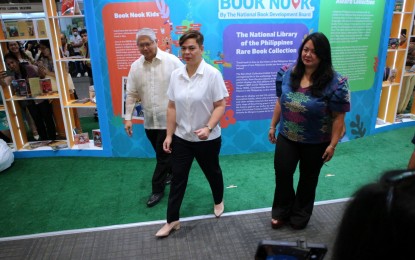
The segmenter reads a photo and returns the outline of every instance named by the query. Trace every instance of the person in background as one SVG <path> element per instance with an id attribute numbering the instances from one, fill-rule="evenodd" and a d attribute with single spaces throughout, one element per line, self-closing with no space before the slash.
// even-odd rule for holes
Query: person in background
<path id="1" fill-rule="evenodd" d="M 35 58 L 38 53 L 38 42 L 35 40 L 31 40 L 33 41 L 27 41 L 25 45 L 25 52 L 27 55 L 33 59 L 35 59 Z"/>
<path id="2" fill-rule="evenodd" d="M 79 34 L 78 30 L 79 29 L 75 27 L 73 28 L 72 29 L 72 34 L 70 37 L 70 43 L 71 45 L 74 49 L 74 55 L 71 57 L 78 58 L 82 58 L 80 50 L 83 44 L 82 39 Z M 81 61 L 75 61 L 76 71 L 76 77 L 81 77 L 84 73 L 84 69 L 83 65 Z"/>
<path id="3" fill-rule="evenodd" d="M 60 50 L 60 54 L 61 58 L 68 58 L 75 55 L 75 52 L 73 46 L 69 43 L 68 43 L 66 35 L 63 33 L 61 33 L 60 37 L 61 43 Z"/>
<path id="4" fill-rule="evenodd" d="M 89 90 L 90 94 L 95 93 L 93 97 L 90 95 L 90 100 L 95 103 L 96 103 L 95 91 L 93 78 L 91 62 L 90 60 L 88 61 L 84 61 L 84 67 L 86 71 L 85 75 L 88 75 L 90 83 Z M 90 55 L 88 43 L 88 37 L 87 30 L 83 28 L 80 33 L 83 43 L 83 45 L 81 49 L 81 53 L 85 58 L 90 59 Z M 97 108 L 95 108 L 94 113 L 94 118 L 97 122 L 98 120 L 98 113 Z"/>
<path id="5" fill-rule="evenodd" d="M 39 59 L 37 63 L 39 68 L 39 71 L 46 76 L 50 78 L 56 78 L 53 63 L 53 59 L 49 40 L 40 40 L 39 43 L 39 49 L 41 53 Z M 76 128 L 78 133 L 82 133 L 82 127 L 80 122 L 78 113 L 76 108 L 73 108 L 72 111 L 75 123 Z M 73 85 L 71 76 L 68 72 L 67 77 L 71 98 L 78 99 L 77 93 Z M 56 113 L 54 113 L 55 123 L 61 117 Z M 58 128 L 59 135 L 64 136 L 64 130 Z M 52 101 L 55 102 L 57 101 Z"/>
<path id="6" fill-rule="evenodd" d="M 338 230 L 333 251 L 332 259 L 337 260 L 365 260 L 369 259 L 384 260 L 392 259 L 397 260 L 414 259 L 413 246 L 415 242 L 415 172 L 407 170 L 394 170 L 386 172 L 381 176 L 380 180 L 374 183 L 368 184 L 358 189 L 346 207 L 341 221 Z"/>
<path id="7" fill-rule="evenodd" d="M 126 101 L 125 130 L 128 136 L 133 136 L 132 120 L 132 116 L 137 101 L 141 100 L 144 113 L 144 127 L 146 135 L 152 146 L 156 155 L 156 166 L 154 170 L 152 181 L 152 193 L 147 202 L 147 206 L 151 207 L 155 205 L 162 199 L 168 175 L 171 171 L 171 156 L 163 151 L 163 142 L 166 136 L 166 110 L 168 101 L 167 90 L 170 80 L 171 72 L 177 68 L 183 66 L 182 62 L 175 56 L 165 52 L 158 48 L 156 35 L 152 29 L 148 28 L 143 28 L 138 31 L 136 35 L 136 40 L 138 48 L 142 56 L 132 64 L 128 76 L 126 92 Z"/>
<path id="8" fill-rule="evenodd" d="M 82 39 L 83 45 L 80 49 L 81 55 L 85 57 L 86 59 L 90 59 L 90 56 L 88 44 L 88 36 L 87 31 L 88 30 L 84 29 L 82 31 L 81 29 L 80 35 Z M 85 75 L 86 75 L 89 77 L 90 81 L 90 85 L 94 85 L 92 73 L 91 61 L 84 61 L 83 65 L 86 71 Z"/>
<path id="9" fill-rule="evenodd" d="M 61 59 L 62 58 L 69 58 L 75 56 L 75 52 L 73 46 L 69 43 L 68 43 L 66 35 L 63 33 L 61 33 L 60 37 L 61 41 L 61 45 L 59 51 Z M 74 69 L 76 72 L 76 68 L 74 62 L 71 62 L 67 61 L 66 63 L 65 61 L 66 67 L 66 71 L 72 76 Z M 75 98 L 78 99 L 78 97 Z"/>
<path id="10" fill-rule="evenodd" d="M 37 64 L 39 68 L 39 70 L 42 70 L 43 74 L 55 78 L 55 74 L 54 70 L 53 59 L 49 40 L 41 40 L 39 43 L 39 49 L 41 53 L 38 60 Z"/>
<path id="11" fill-rule="evenodd" d="M 320 171 L 324 163 L 330 161 L 334 155 L 336 146 L 343 134 L 345 113 L 350 110 L 350 95 L 347 79 L 335 72 L 332 66 L 332 61 L 330 43 L 323 33 L 317 32 L 307 36 L 301 45 L 296 63 L 290 66 L 283 66 L 277 74 L 276 82 L 277 98 L 268 136 L 270 142 L 276 144 L 274 160 L 275 178 L 276 185 L 272 210 L 272 228 L 278 229 L 288 221 L 293 229 L 302 229 L 306 227 L 312 214 L 317 184 Z M 294 189 L 293 178 L 298 162 L 300 175 L 296 191 Z M 278 138 L 276 138 L 276 128 L 279 123 L 279 129 Z"/>
<path id="12" fill-rule="evenodd" d="M 61 33 L 60 37 L 61 41 L 61 45 L 59 50 L 61 59 L 62 58 L 68 58 L 75 56 L 75 53 L 74 48 L 69 42 L 68 44 L 67 36 L 63 33 Z M 71 75 L 72 76 L 73 74 L 76 75 L 76 69 L 75 62 L 69 61 L 67 62 L 65 62 L 65 63 L 67 67 L 66 69 Z"/>
<path id="13" fill-rule="evenodd" d="M 156 233 L 156 237 L 167 237 L 172 230 L 176 230 L 180 228 L 179 216 L 181 204 L 183 200 L 187 185 L 190 170 L 192 163 L 195 158 L 208 181 L 212 192 L 214 203 L 213 209 L 215 217 L 220 217 L 224 210 L 223 196 L 224 192 L 224 186 L 222 172 L 219 162 L 219 155 L 221 147 L 221 130 L 219 122 L 225 111 L 226 99 L 229 95 L 220 71 L 205 62 L 202 56 L 204 48 L 204 37 L 199 31 L 189 30 L 182 35 L 179 40 L 183 60 L 187 62 L 185 66 L 175 70 L 172 74 L 168 91 L 169 101 L 167 111 L 167 135 L 163 145 L 164 151 L 172 154 L 172 171 L 173 177 L 170 189 L 167 212 L 167 223 Z"/>
<path id="14" fill-rule="evenodd" d="M 52 107 L 48 99 L 28 100 L 26 105 L 28 110 L 34 121 L 41 140 L 56 140 L 56 128 L 52 114 L 53 115 Z M 5 73 L 0 73 L 0 83 L 3 87 L 7 87 L 10 83 L 12 79 L 22 79 L 26 80 L 26 84 L 28 84 L 28 78 L 43 78 L 46 76 L 42 70 L 38 70 L 38 67 L 34 66 L 35 65 L 20 63 L 19 60 L 11 53 L 9 53 L 4 56 L 4 61 L 8 69 L 14 72 L 14 77 L 9 76 Z"/>
<path id="15" fill-rule="evenodd" d="M 61 39 L 60 54 L 61 58 L 70 58 L 70 57 L 75 55 L 74 53 L 74 49 L 71 44 L 70 45 L 67 41 L 66 35 L 62 33 L 61 32 L 60 39 Z M 70 78 L 71 85 L 72 85 L 70 89 L 71 91 L 71 95 L 73 95 L 73 98 L 78 99 L 78 97 L 74 85 L 73 87 L 73 83 L 72 78 Z M 71 71 L 70 65 L 71 63 L 70 62 L 66 62 L 66 70 L 69 74 L 66 76 L 70 77 L 71 77 L 70 70 Z M 49 51 L 50 49 L 50 44 L 46 45 L 49 46 Z"/>
<path id="16" fill-rule="evenodd" d="M 28 56 L 21 44 L 17 41 L 11 41 L 6 43 L 7 48 L 9 52 L 13 54 L 19 61 L 21 63 L 27 63 L 34 64 L 35 61 L 33 57 Z"/>
<path id="17" fill-rule="evenodd" d="M 411 37 L 410 40 L 410 44 L 409 42 L 407 57 L 406 62 L 406 66 L 407 66 L 411 67 L 415 65 L 415 39 Z M 411 69 L 410 67 L 409 69 Z"/>
<path id="18" fill-rule="evenodd" d="M 8 51 L 18 59 L 20 63 L 25 64 L 29 64 L 36 65 L 34 60 L 33 57 L 27 55 L 19 41 L 11 41 L 6 43 L 6 44 Z M 35 140 L 39 140 L 40 136 L 37 130 L 37 128 L 33 118 L 32 117 L 30 113 L 27 109 L 27 101 L 19 101 L 19 103 L 21 107 L 22 115 L 30 129 Z"/>

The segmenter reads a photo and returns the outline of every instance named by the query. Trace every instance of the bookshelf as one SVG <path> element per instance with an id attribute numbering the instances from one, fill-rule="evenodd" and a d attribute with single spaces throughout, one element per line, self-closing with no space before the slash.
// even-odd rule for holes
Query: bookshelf
<path id="1" fill-rule="evenodd" d="M 79 20 L 83 20 L 84 16 L 77 10 L 75 14 L 61 15 L 60 3 L 55 0 L 42 0 L 43 13 L 34 16 L 37 18 L 31 19 L 29 13 L 24 19 L 6 19 L 4 14 L 0 14 L 0 20 L 2 27 L 0 34 L 0 53 L 2 57 L 8 52 L 7 47 L 7 42 L 18 41 L 33 41 L 49 40 L 54 76 L 50 76 L 55 92 L 37 96 L 16 96 L 11 84 L 2 87 L 2 91 L 4 106 L 0 108 L 8 114 L 8 119 L 13 141 L 11 145 L 16 152 L 26 152 L 28 147 L 35 143 L 40 143 L 28 136 L 29 132 L 25 118 L 20 106 L 20 102 L 48 100 L 52 107 L 53 111 L 54 120 L 56 127 L 58 147 L 42 146 L 35 149 L 30 149 L 30 151 L 40 151 L 51 150 L 56 151 L 57 147 L 60 150 L 103 150 L 102 147 L 93 146 L 92 133 L 87 133 L 91 136 L 90 146 L 80 146 L 75 143 L 76 131 L 82 129 L 78 115 L 78 110 L 87 109 L 96 109 L 97 105 L 89 100 L 82 102 L 77 102 L 74 96 L 74 83 L 68 71 L 68 62 L 90 62 L 90 58 L 79 58 L 75 57 L 63 58 L 60 51 L 61 47 L 61 42 L 60 37 L 61 33 L 61 27 L 71 23 L 72 19 Z M 6 70 L 6 64 L 0 61 L 0 71 Z"/>
<path id="2" fill-rule="evenodd" d="M 74 14 L 70 15 L 60 15 L 54 0 L 44 0 L 44 6 L 50 30 L 53 48 L 53 55 L 56 62 L 56 68 L 59 73 L 57 73 L 57 80 L 59 84 L 62 101 L 63 112 L 66 123 L 66 127 L 69 145 L 70 148 L 76 149 L 75 138 L 73 128 L 79 128 L 79 124 L 76 120 L 76 111 L 79 109 L 92 108 L 96 108 L 96 104 L 90 101 L 83 103 L 77 103 L 71 92 L 71 84 L 68 77 L 67 68 L 68 62 L 83 62 L 87 61 L 90 62 L 90 59 L 86 58 L 72 58 L 62 57 L 59 50 L 62 47 L 60 42 L 61 28 L 60 24 L 65 20 L 77 18 L 84 18 L 84 15 L 80 14 L 80 10 L 75 10 Z"/>
<path id="3" fill-rule="evenodd" d="M 407 66 L 408 55 L 410 50 L 412 50 L 412 45 L 415 46 L 414 19 L 414 11 L 415 0 L 405 0 L 396 5 L 393 14 L 386 60 L 386 66 L 390 71 L 395 70 L 396 74 L 394 79 L 391 79 L 386 76 L 383 80 L 376 125 L 376 128 L 407 122 L 415 120 L 415 105 L 413 93 L 415 82 L 415 71 L 410 73 L 411 66 Z M 399 46 L 393 46 L 394 39 L 399 39 Z M 407 37 L 402 37 L 403 33 Z"/>

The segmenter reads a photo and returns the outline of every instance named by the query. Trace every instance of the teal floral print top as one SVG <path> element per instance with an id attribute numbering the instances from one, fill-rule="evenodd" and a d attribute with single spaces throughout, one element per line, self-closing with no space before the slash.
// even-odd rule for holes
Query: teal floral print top
<path id="1" fill-rule="evenodd" d="M 276 83 L 276 87 L 277 97 L 279 98 L 281 107 L 281 113 L 278 132 L 290 140 L 295 142 L 315 144 L 318 143 L 330 142 L 332 129 L 332 112 L 346 112 L 350 111 L 350 93 L 347 79 L 336 72 L 331 83 L 323 90 L 321 98 L 311 95 L 311 87 L 303 88 L 293 91 L 290 84 L 290 75 L 292 70 L 292 66 L 283 66 L 277 74 Z"/>

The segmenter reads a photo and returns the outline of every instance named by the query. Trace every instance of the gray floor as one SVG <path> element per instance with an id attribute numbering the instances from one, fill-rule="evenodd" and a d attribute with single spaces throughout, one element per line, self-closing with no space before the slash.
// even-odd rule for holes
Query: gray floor
<path id="1" fill-rule="evenodd" d="M 42 234 L 38 237 L 12 240 L 0 239 L 0 259 L 181 259 L 254 259 L 258 242 L 264 239 L 271 240 L 293 241 L 303 239 L 310 243 L 321 243 L 326 244 L 329 250 L 324 260 L 331 259 L 331 251 L 335 237 L 337 227 L 344 209 L 345 201 L 316 205 L 312 218 L 307 228 L 301 231 L 293 230 L 289 226 L 276 230 L 271 229 L 269 208 L 256 213 L 248 212 L 226 213 L 217 220 L 213 215 L 181 220 L 181 229 L 172 233 L 168 238 L 158 239 L 153 236 L 162 225 L 161 223 L 139 223 L 135 225 L 102 228 L 102 230 L 78 230 L 59 235 L 55 234 Z"/>

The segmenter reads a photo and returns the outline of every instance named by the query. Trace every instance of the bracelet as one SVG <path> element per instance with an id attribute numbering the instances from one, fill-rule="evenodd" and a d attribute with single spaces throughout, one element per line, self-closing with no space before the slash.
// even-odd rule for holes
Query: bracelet
<path id="1" fill-rule="evenodd" d="M 332 145 L 328 145 L 329 148 L 330 146 L 333 150 L 337 150 L 335 149 L 337 148 Z"/>
<path id="2" fill-rule="evenodd" d="M 268 129 L 276 129 L 276 127 L 272 127 L 272 126 Z"/>
<path id="3" fill-rule="evenodd" d="M 212 133 L 212 128 L 207 124 L 204 126 L 207 127 L 210 133 L 211 131 Z"/>

